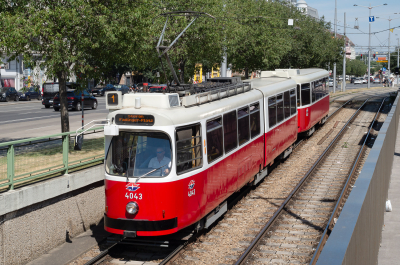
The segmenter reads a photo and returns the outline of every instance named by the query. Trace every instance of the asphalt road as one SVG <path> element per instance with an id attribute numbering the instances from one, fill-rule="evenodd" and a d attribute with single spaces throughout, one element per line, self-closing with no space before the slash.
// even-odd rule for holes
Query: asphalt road
<path id="1" fill-rule="evenodd" d="M 0 102 L 0 142 L 4 142 L 21 139 L 61 133 L 61 126 L 60 111 L 55 112 L 53 108 L 47 109 L 37 99 L 32 99 L 31 101 L 7 102 Z M 84 118 L 85 124 L 96 119 L 105 119 L 109 111 L 105 107 L 105 97 L 96 97 L 98 101 L 98 108 L 95 110 L 89 109 L 85 109 L 84 114 Z M 69 110 L 70 131 L 74 131 L 81 126 L 81 111 L 75 111 Z"/>
<path id="2" fill-rule="evenodd" d="M 367 88 L 367 84 L 360 84 L 346 83 L 346 90 L 356 89 L 361 88 Z M 378 83 L 371 83 L 370 86 L 372 88 L 379 87 L 383 87 L 383 85 Z M 336 90 L 339 91 L 341 90 L 341 83 L 338 83 Z M 330 87 L 330 91 L 333 92 L 333 87 Z"/>

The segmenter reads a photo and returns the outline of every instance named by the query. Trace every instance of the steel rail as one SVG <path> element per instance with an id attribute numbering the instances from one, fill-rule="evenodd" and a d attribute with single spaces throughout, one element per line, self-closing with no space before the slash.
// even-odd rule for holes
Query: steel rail
<path id="1" fill-rule="evenodd" d="M 244 252 L 234 264 L 237 265 L 244 264 L 261 241 L 261 240 L 270 229 L 275 222 L 281 214 L 283 210 L 288 203 L 297 191 L 302 187 L 305 182 L 320 163 L 326 155 L 332 148 L 347 129 L 349 124 L 354 121 L 354 120 L 371 97 L 364 101 L 364 102 L 351 117 L 336 136 L 325 150 L 296 186 L 285 200 L 267 223 Z"/>
<path id="2" fill-rule="evenodd" d="M 121 240 L 120 240 L 101 252 L 96 256 L 90 260 L 86 263 L 84 264 L 87 265 L 92 265 L 99 261 L 107 255 L 111 249 L 115 247 L 115 246 L 121 242 Z"/>
<path id="3" fill-rule="evenodd" d="M 358 166 L 360 161 L 361 156 L 365 153 L 365 149 L 366 143 L 371 132 L 374 124 L 380 113 L 384 103 L 387 98 L 385 97 L 382 102 L 369 128 L 367 135 L 366 135 L 362 146 L 354 162 L 353 166 L 348 175 L 348 177 L 339 197 L 325 229 L 322 235 L 319 243 L 309 264 L 315 265 L 317 261 L 320 254 L 323 248 L 322 247 L 328 239 L 329 235 L 333 228 L 334 224 L 334 217 L 338 214 L 339 206 L 343 204 L 344 198 L 344 194 L 348 189 L 350 182 L 353 178 L 354 173 Z"/>

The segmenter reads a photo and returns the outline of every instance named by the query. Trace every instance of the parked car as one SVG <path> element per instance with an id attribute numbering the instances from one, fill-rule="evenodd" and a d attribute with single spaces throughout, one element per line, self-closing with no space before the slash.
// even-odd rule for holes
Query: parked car
<path id="1" fill-rule="evenodd" d="M 15 88 L 13 87 L 4 87 L 0 89 L 0 100 L 8 102 L 10 100 L 19 101 L 19 97 L 17 92 Z"/>
<path id="2" fill-rule="evenodd" d="M 59 84 L 58 82 L 52 83 L 45 83 L 43 84 L 42 105 L 43 105 L 47 108 L 50 108 L 52 105 L 53 107 L 53 100 L 55 96 L 59 93 Z M 66 85 L 67 90 L 74 89 L 78 88 L 78 84 L 70 82 L 67 82 Z"/>
<path id="3" fill-rule="evenodd" d="M 356 77 L 351 77 L 350 82 L 353 83 L 354 83 L 354 82 L 356 79 Z"/>
<path id="4" fill-rule="evenodd" d="M 19 97 L 20 100 L 24 100 L 29 101 L 32 99 L 36 99 L 39 100 L 41 99 L 41 95 L 40 91 L 39 91 L 33 87 L 30 87 L 26 92 L 22 93 Z"/>
<path id="5" fill-rule="evenodd" d="M 111 91 L 116 91 L 116 90 L 115 86 L 111 84 L 107 84 L 105 87 L 99 88 L 94 88 L 92 91 L 93 96 L 104 96 L 106 92 Z"/>
<path id="6" fill-rule="evenodd" d="M 80 111 L 82 107 L 81 101 L 81 97 L 82 91 L 72 90 L 67 90 L 67 95 L 68 109 L 73 109 L 77 111 Z M 87 108 L 96 109 L 98 105 L 97 99 L 93 96 L 89 94 L 86 90 L 83 91 L 84 95 L 84 108 Z M 53 107 L 55 111 L 59 111 L 60 107 L 60 101 L 59 94 L 58 94 L 54 97 L 53 102 Z"/>
<path id="7" fill-rule="evenodd" d="M 375 78 L 373 81 L 373 83 L 380 83 L 380 79 L 379 78 Z"/>
<path id="8" fill-rule="evenodd" d="M 149 92 L 152 93 L 163 93 L 167 87 L 167 85 L 161 84 L 163 85 L 158 85 L 154 84 L 154 85 L 149 86 Z"/>
<path id="9" fill-rule="evenodd" d="M 329 81 L 329 87 L 333 87 L 334 86 L 333 79 L 330 78 Z M 336 88 L 337 86 L 337 81 L 336 83 Z"/>
<path id="10" fill-rule="evenodd" d="M 124 85 L 116 85 L 114 86 L 117 91 L 121 91 L 122 92 L 122 96 L 123 95 L 130 92 L 130 88 L 128 86 Z"/>
<path id="11" fill-rule="evenodd" d="M 364 78 L 362 79 L 363 83 L 368 83 L 368 79 L 366 78 Z"/>
<path id="12" fill-rule="evenodd" d="M 363 78 L 357 78 L 354 80 L 354 84 L 363 84 Z"/>

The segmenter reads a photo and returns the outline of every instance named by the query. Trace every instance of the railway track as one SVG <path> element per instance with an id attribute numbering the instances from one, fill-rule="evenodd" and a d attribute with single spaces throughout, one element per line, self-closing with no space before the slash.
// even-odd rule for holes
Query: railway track
<path id="1" fill-rule="evenodd" d="M 367 112 L 357 121 L 355 121 L 367 104 L 366 100 L 357 111 L 343 127 L 339 134 L 334 138 L 327 148 L 285 200 L 271 218 L 236 262 L 235 265 L 244 264 L 254 264 L 275 263 L 296 264 L 315 263 L 331 230 L 349 192 L 349 188 L 355 175 L 356 171 L 365 151 L 365 145 L 373 125 L 383 104 L 383 100 L 371 122 L 372 112 Z M 356 127 L 370 122 L 369 132 L 365 135 L 362 128 Z M 356 145 L 364 137 L 363 145 L 357 150 L 348 147 Z M 347 137 L 345 142 L 339 140 Z"/>

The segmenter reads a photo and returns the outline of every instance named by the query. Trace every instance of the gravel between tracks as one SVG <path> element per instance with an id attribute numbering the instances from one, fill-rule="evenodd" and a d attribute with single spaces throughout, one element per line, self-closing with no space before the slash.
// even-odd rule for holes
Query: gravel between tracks
<path id="1" fill-rule="evenodd" d="M 179 259 L 177 259 L 173 264 L 232 264 L 243 252 L 263 226 L 269 219 L 299 181 L 330 142 L 340 130 L 346 121 L 355 113 L 355 109 L 344 108 L 335 117 L 318 130 L 302 145 L 297 148 L 293 153 L 284 163 L 280 163 L 266 178 L 258 187 L 251 192 L 226 214 L 211 231 L 199 238 L 196 242 L 189 246 Z M 341 122 L 321 145 L 316 144 L 321 140 L 337 121 Z M 310 247 L 314 244 L 310 241 L 305 241 L 304 245 Z"/>

